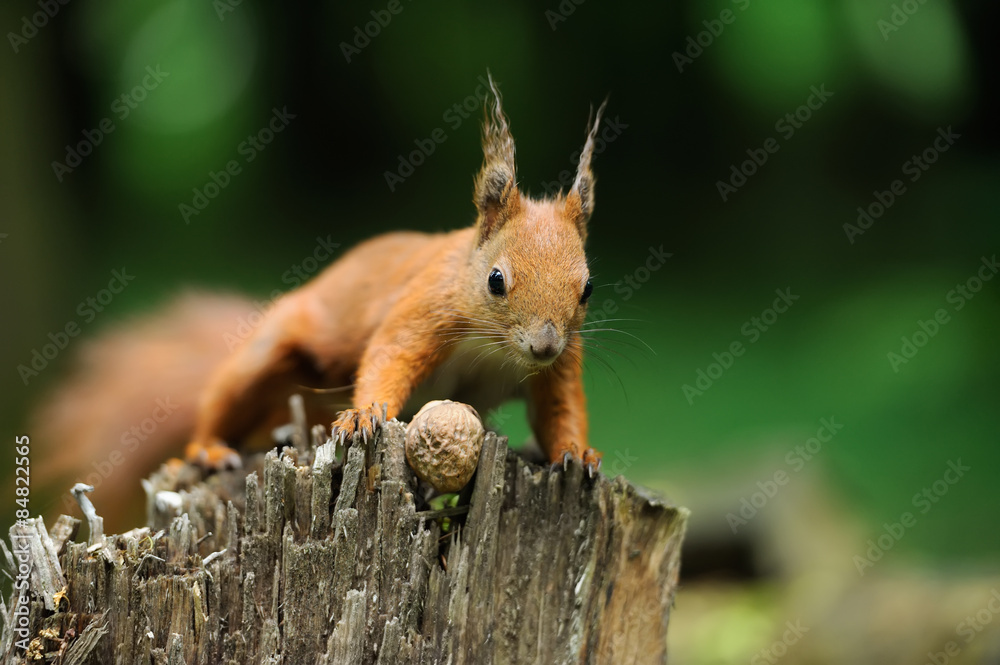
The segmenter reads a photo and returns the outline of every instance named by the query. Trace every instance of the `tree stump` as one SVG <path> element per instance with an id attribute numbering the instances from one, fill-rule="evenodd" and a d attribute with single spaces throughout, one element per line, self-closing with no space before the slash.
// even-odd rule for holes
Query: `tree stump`
<path id="1" fill-rule="evenodd" d="M 588 478 L 578 462 L 555 470 L 530 464 L 508 450 L 506 440 L 488 433 L 466 506 L 422 511 L 424 489 L 404 461 L 404 425 L 392 421 L 367 446 L 357 441 L 338 462 L 332 442 L 302 453 L 290 448 L 248 458 L 246 469 L 208 475 L 182 464 L 166 465 L 147 482 L 149 525 L 120 535 L 102 536 L 97 528 L 93 544 L 72 542 L 80 521 L 63 515 L 49 533 L 40 517 L 11 528 L 12 550 L 3 549 L 14 578 L 24 557 L 32 563 L 22 591 L 17 583 L 3 610 L 2 648 L 7 663 L 38 662 L 61 664 L 253 664 L 542 663 L 665 663 L 667 626 L 677 582 L 687 511 L 648 496 L 623 479 Z M 444 533 L 443 516 L 452 522 Z"/>

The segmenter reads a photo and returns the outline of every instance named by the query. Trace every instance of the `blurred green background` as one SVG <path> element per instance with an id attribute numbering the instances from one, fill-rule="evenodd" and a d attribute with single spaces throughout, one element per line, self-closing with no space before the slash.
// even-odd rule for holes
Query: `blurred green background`
<path id="1" fill-rule="evenodd" d="M 521 189 L 540 196 L 575 162 L 590 105 L 610 94 L 607 118 L 615 129 L 593 163 L 599 181 L 589 246 L 595 280 L 594 310 L 611 300 L 614 321 L 586 375 L 594 445 L 605 452 L 605 468 L 666 492 L 692 509 L 692 548 L 702 533 L 729 535 L 728 515 L 780 469 L 791 473 L 790 485 L 817 482 L 859 531 L 847 550 L 858 554 L 905 510 L 918 514 L 917 523 L 884 558 L 931 571 L 998 571 L 997 486 L 999 463 L 1000 280 L 985 281 L 971 299 L 948 295 L 1000 251 L 997 108 L 993 4 L 983 1 L 788 0 L 616 5 L 595 2 L 391 3 L 168 1 L 91 3 L 75 0 L 31 32 L 40 3 L 4 3 L 0 10 L 8 50 L 0 58 L 0 273 L 2 429 L 12 436 L 70 366 L 74 341 L 27 384 L 17 369 L 71 320 L 89 337 L 131 313 L 150 310 L 182 287 L 200 284 L 263 296 L 291 285 L 283 276 L 327 236 L 343 246 L 392 229 L 452 229 L 472 223 L 471 180 L 480 163 L 478 110 L 463 116 L 488 68 L 500 85 L 517 144 Z M 125 267 L 136 279 L 90 322 L 77 313 L 78 304 L 107 285 L 111 270 Z M 784 458 L 831 417 L 844 426 L 799 475 Z M 923 515 L 912 500 L 959 459 L 972 469 Z M 889 358 L 942 307 L 951 316 L 908 362 L 894 367 Z M 386 184 L 390 173 L 439 127 L 445 137 L 401 183 Z M 181 211 L 233 159 L 241 169 L 196 216 Z M 746 350 L 699 395 L 683 391 L 734 343 Z M 896 180 L 906 189 L 861 235 L 847 230 Z M 114 127 L 70 173 L 54 167 L 107 119 Z M 276 108 L 295 115 L 261 150 L 243 143 L 266 126 Z M 800 297 L 765 330 L 750 330 L 774 301 L 777 288 Z M 516 405 L 498 415 L 515 442 L 528 434 Z M 726 576 L 734 571 L 707 555 L 684 566 Z M 652 247 L 673 255 L 652 273 L 643 272 Z M 846 575 L 858 575 L 849 556 L 840 562 Z M 959 138 L 932 146 L 949 127 Z M 724 198 L 718 181 L 735 184 Z M 752 175 L 732 181 L 734 167 Z"/>

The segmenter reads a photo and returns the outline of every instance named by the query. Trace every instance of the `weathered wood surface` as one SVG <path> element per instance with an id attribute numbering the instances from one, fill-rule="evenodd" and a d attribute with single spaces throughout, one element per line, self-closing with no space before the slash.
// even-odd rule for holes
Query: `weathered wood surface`
<path id="1" fill-rule="evenodd" d="M 466 515 L 450 518 L 463 526 L 447 534 L 423 502 L 424 490 L 403 460 L 403 425 L 390 421 L 372 446 L 352 446 L 341 464 L 329 443 L 317 448 L 311 464 L 296 465 L 294 449 L 250 459 L 247 471 L 218 473 L 204 480 L 190 467 L 165 467 L 150 480 L 149 527 L 103 538 L 92 545 L 71 542 L 79 522 L 64 516 L 49 534 L 39 518 L 11 529 L 12 535 L 26 535 L 32 556 L 26 638 L 45 663 L 99 664 L 320 663 L 328 664 L 465 663 L 609 663 L 665 663 L 667 626 L 677 582 L 686 511 L 645 496 L 622 479 L 588 478 L 578 463 L 554 471 L 529 464 L 507 450 L 506 440 L 487 435 Z M 16 594 L 7 600 L 2 645 L 7 663 L 29 662 L 17 643 Z M 8 568 L 16 572 L 16 553 L 6 555 Z"/>

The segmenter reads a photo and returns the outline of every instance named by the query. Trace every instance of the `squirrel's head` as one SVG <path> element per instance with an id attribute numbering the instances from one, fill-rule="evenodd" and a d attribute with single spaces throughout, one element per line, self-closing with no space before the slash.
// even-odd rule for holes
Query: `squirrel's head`
<path id="1" fill-rule="evenodd" d="M 514 143 L 495 83 L 489 78 L 492 97 L 488 96 L 483 131 L 484 162 L 475 182 L 474 202 L 478 211 L 475 246 L 471 263 L 476 311 L 489 312 L 488 320 L 497 323 L 509 357 L 523 366 L 538 368 L 551 364 L 570 347 L 579 358 L 579 334 L 592 288 L 584 247 L 588 222 L 594 207 L 594 178 L 590 165 L 598 125 L 606 103 L 602 104 L 592 122 L 588 121 L 586 142 L 582 150 L 574 182 L 568 194 L 536 200 L 522 194 L 517 187 Z"/>

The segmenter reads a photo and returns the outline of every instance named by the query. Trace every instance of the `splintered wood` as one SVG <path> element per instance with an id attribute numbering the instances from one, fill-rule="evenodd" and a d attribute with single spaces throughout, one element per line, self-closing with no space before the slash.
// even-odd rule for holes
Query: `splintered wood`
<path id="1" fill-rule="evenodd" d="M 149 526 L 87 544 L 72 542 L 80 522 L 63 516 L 49 535 L 40 519 L 12 527 L 13 542 L 25 541 L 32 565 L 27 592 L 14 590 L 6 605 L 2 637 L 5 661 L 86 664 L 395 664 L 574 663 L 615 664 L 665 663 L 667 626 L 677 582 L 686 511 L 645 496 L 623 479 L 587 478 L 579 463 L 552 470 L 531 465 L 507 450 L 506 440 L 487 435 L 464 522 L 450 509 L 452 531 L 444 535 L 434 512 L 416 510 L 417 481 L 405 462 L 403 425 L 390 421 L 367 452 L 357 444 L 337 463 L 330 443 L 317 449 L 310 466 L 273 452 L 247 460 L 251 472 L 226 471 L 206 478 L 190 467 L 166 466 L 149 480 Z M 17 553 L 4 552 L 16 576 Z"/>

